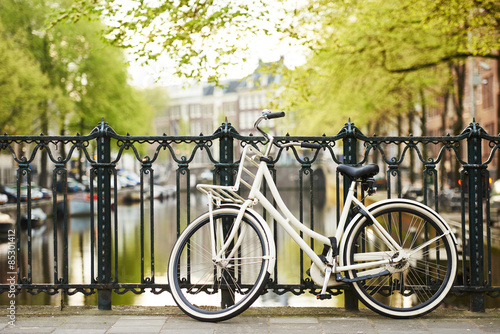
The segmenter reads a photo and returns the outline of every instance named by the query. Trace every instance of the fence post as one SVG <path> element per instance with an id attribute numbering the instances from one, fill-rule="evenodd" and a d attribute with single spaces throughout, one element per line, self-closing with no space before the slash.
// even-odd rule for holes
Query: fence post
<path id="1" fill-rule="evenodd" d="M 345 132 L 345 136 L 343 139 L 343 164 L 355 165 L 357 162 L 357 141 L 355 135 L 355 129 L 354 124 L 349 121 L 344 127 Z M 358 303 L 358 299 L 356 295 L 353 290 L 349 289 L 344 291 L 344 297 L 345 309 L 349 311 L 359 311 Z M 347 197 L 349 188 L 351 183 L 347 177 L 343 177 L 343 185 L 344 199 Z M 348 222 L 352 217 L 351 212 L 347 218 Z"/>
<path id="2" fill-rule="evenodd" d="M 222 133 L 219 146 L 220 152 L 219 151 L 220 157 L 219 161 L 221 165 L 220 172 L 220 185 L 233 185 L 234 183 L 233 179 L 232 166 L 234 158 L 233 145 L 233 138 L 231 134 L 232 127 L 230 123 L 226 122 L 222 124 L 220 128 L 219 128 Z"/>
<path id="3" fill-rule="evenodd" d="M 234 158 L 233 143 L 233 138 L 231 134 L 232 126 L 226 120 L 218 130 L 221 131 L 222 135 L 220 139 L 219 145 L 220 179 L 220 185 L 234 185 L 232 169 L 232 166 Z M 221 303 L 223 307 L 228 307 L 234 304 L 232 298 L 230 291 L 222 285 L 221 290 Z M 227 219 L 223 219 L 223 232 L 224 236 L 229 235 L 229 228 L 233 223 Z M 227 279 L 222 281 L 231 282 L 230 276 Z"/>
<path id="4" fill-rule="evenodd" d="M 483 238 L 483 184 L 482 180 L 483 174 L 483 170 L 487 167 L 482 164 L 481 135 L 482 128 L 474 122 L 469 125 L 470 134 L 467 140 L 468 154 L 468 165 L 464 166 L 468 175 L 469 226 L 470 276 L 470 285 L 476 289 L 484 286 L 484 269 Z M 470 296 L 470 311 L 475 312 L 485 312 L 485 296 L 483 292 L 472 292 Z"/>
<path id="5" fill-rule="evenodd" d="M 97 232 L 98 237 L 97 242 L 98 285 L 98 310 L 111 310 L 112 304 L 112 289 L 104 287 L 112 282 L 111 253 L 112 255 L 111 206 L 111 177 L 114 167 L 111 163 L 111 152 L 110 138 L 108 134 L 112 130 L 104 120 L 98 125 L 97 152 L 97 162 L 94 167 L 97 169 L 97 215 L 98 219 Z"/>

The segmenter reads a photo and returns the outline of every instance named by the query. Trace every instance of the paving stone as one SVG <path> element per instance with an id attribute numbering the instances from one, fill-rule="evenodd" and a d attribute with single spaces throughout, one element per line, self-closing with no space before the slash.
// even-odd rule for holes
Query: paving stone
<path id="1" fill-rule="evenodd" d="M 46 326 L 48 327 L 27 326 L 17 326 L 17 325 L 13 327 L 9 326 L 1 330 L 1 333 L 51 333 L 56 330 L 56 327 L 52 327 Z"/>
<path id="2" fill-rule="evenodd" d="M 106 329 L 86 329 L 88 328 L 82 329 L 63 329 L 59 328 L 52 332 L 54 334 L 102 334 L 108 333 Z"/>
<path id="3" fill-rule="evenodd" d="M 162 330 L 176 329 L 180 330 L 197 329 L 195 330 L 202 329 L 206 329 L 207 332 L 215 330 L 216 323 L 200 322 L 190 318 L 177 318 L 173 317 L 168 319 L 164 324 Z"/>
<path id="4" fill-rule="evenodd" d="M 323 330 L 325 334 L 376 334 L 377 332 L 370 321 L 365 318 L 320 318 L 320 323 Z"/>
<path id="5" fill-rule="evenodd" d="M 160 332 L 162 328 L 158 326 L 117 326 L 113 326 L 105 333 L 142 333 L 159 333 Z"/>
<path id="6" fill-rule="evenodd" d="M 65 323 L 66 319 L 59 317 L 40 317 L 26 318 L 20 317 L 22 318 L 17 318 L 15 322 L 16 327 L 51 327 L 55 327 L 59 326 L 64 323 Z"/>
<path id="7" fill-rule="evenodd" d="M 75 315 L 66 317 L 66 323 L 81 323 L 85 324 L 90 323 L 102 323 L 106 324 L 111 323 L 111 324 L 115 323 L 118 319 L 122 317 L 123 316 L 117 315 L 110 315 L 94 316 L 78 315 Z"/>
<path id="8" fill-rule="evenodd" d="M 382 330 L 387 333 L 392 332 L 403 333 L 401 332 L 411 331 L 413 334 L 413 331 L 420 331 L 429 332 L 424 329 L 424 325 L 422 321 L 418 319 L 401 320 L 385 318 L 379 319 L 371 319 L 372 324 L 379 330 L 379 334 Z"/>
<path id="9" fill-rule="evenodd" d="M 187 334 L 206 334 L 215 333 L 214 329 L 199 328 L 181 329 L 173 329 L 170 328 L 166 329 L 162 329 L 159 334 L 180 334 L 178 333 Z"/>
<path id="10" fill-rule="evenodd" d="M 460 334 L 465 333 L 474 334 L 485 333 L 472 322 L 467 320 L 461 320 L 457 319 L 451 320 L 447 319 L 443 320 L 437 320 L 433 319 L 431 320 L 425 321 L 425 325 L 431 332 L 439 334 Z"/>
<path id="11" fill-rule="evenodd" d="M 476 326 L 482 330 L 486 333 L 500 333 L 500 319 L 473 319 L 472 322 L 476 324 Z"/>
<path id="12" fill-rule="evenodd" d="M 289 324 L 293 323 L 294 324 L 316 324 L 319 322 L 317 318 L 305 317 L 277 317 L 275 318 L 270 318 L 269 320 L 270 324 L 283 324 L 281 323 Z"/>
<path id="13" fill-rule="evenodd" d="M 65 330 L 79 330 L 85 328 L 85 329 L 94 330 L 107 330 L 112 327 L 113 323 L 92 322 L 86 323 L 88 324 L 76 323 L 66 322 L 58 327 L 58 329 Z"/>
<path id="14" fill-rule="evenodd" d="M 114 323 L 113 327 L 140 327 L 145 326 L 149 327 L 153 326 L 157 326 L 161 328 L 165 322 L 165 319 L 160 319 L 150 318 L 148 319 L 144 318 L 140 319 L 126 318 L 120 318 Z"/>

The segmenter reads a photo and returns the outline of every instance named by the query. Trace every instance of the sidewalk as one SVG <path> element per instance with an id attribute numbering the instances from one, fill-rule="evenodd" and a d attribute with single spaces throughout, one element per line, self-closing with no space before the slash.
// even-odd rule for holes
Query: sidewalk
<path id="1" fill-rule="evenodd" d="M 426 316 L 417 319 L 397 320 L 379 316 L 368 310 L 363 310 L 353 313 L 349 313 L 342 309 L 330 308 L 253 308 L 241 315 L 225 322 L 217 323 L 205 323 L 196 321 L 180 313 L 175 307 L 116 307 L 111 311 L 99 311 L 94 308 L 82 307 L 69 307 L 61 311 L 54 307 L 41 306 L 21 307 L 16 314 L 17 319 L 14 327 L 8 325 L 7 314 L 2 306 L 0 322 L 0 333 L 87 333 L 91 334 L 104 333 L 224 333 L 232 334 L 247 333 L 291 334 L 296 333 L 310 334 L 323 333 L 349 333 L 360 334 L 383 333 L 435 333 L 439 334 L 484 333 L 500 333 L 500 310 L 489 310 L 485 313 L 474 313 L 462 310 L 438 310 Z"/>

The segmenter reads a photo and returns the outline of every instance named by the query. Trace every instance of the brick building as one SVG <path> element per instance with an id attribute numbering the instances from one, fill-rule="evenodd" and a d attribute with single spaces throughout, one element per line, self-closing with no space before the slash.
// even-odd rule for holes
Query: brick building
<path id="1" fill-rule="evenodd" d="M 499 93 L 498 61 L 492 59 L 478 58 L 474 58 L 467 61 L 465 69 L 465 80 L 463 106 L 463 128 L 467 127 L 474 120 L 489 134 L 494 135 L 498 135 L 499 131 L 499 103 L 498 99 Z M 436 99 L 436 103 L 428 107 L 427 122 L 427 136 L 441 136 L 449 134 L 454 134 L 453 128 L 457 120 L 457 116 L 454 109 L 453 96 L 449 95 L 446 101 L 446 96 L 441 96 Z M 496 180 L 497 176 L 498 154 L 489 165 L 488 169 L 492 178 Z M 488 143 L 484 140 L 482 154 L 482 162 L 486 161 L 491 153 Z"/>

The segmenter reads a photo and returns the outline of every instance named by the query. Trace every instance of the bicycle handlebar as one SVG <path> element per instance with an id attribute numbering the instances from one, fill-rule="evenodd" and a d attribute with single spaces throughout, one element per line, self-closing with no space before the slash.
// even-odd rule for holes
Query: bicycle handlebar
<path id="1" fill-rule="evenodd" d="M 265 117 L 268 119 L 280 118 L 285 116 L 285 112 L 271 112 L 266 114 L 265 113 Z"/>
<path id="2" fill-rule="evenodd" d="M 292 143 L 280 144 L 274 141 L 274 137 L 262 130 L 259 126 L 260 122 L 265 119 L 265 120 L 284 117 L 286 112 L 272 112 L 266 108 L 262 113 L 262 115 L 255 121 L 254 128 L 264 135 L 264 136 L 270 143 L 275 145 L 281 148 L 293 146 L 299 146 L 303 148 L 319 149 L 321 146 L 320 144 L 304 142 L 300 143 Z M 272 145 L 269 145 L 266 151 L 265 155 L 269 155 L 270 150 Z"/>

